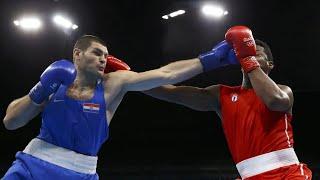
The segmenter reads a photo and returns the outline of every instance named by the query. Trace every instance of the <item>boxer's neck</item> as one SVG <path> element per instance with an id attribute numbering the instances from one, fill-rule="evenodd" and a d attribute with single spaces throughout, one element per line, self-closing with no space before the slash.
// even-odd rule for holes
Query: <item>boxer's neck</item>
<path id="1" fill-rule="evenodd" d="M 80 74 L 78 74 L 73 84 L 68 88 L 67 95 L 72 98 L 78 100 L 88 100 L 92 98 L 94 94 L 94 90 L 96 86 L 97 80 L 96 78 L 91 78 L 87 76 L 83 76 Z"/>
<path id="2" fill-rule="evenodd" d="M 82 74 L 78 73 L 76 78 L 73 84 L 74 84 L 74 87 L 78 89 L 78 88 L 81 89 L 85 89 L 90 88 L 90 89 L 96 86 L 97 81 L 97 77 L 91 76 L 86 76 Z"/>

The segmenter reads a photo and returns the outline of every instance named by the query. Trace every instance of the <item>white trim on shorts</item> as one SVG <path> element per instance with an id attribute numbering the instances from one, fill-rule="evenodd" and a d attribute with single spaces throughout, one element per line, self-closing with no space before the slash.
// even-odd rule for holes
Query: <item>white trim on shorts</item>
<path id="1" fill-rule="evenodd" d="M 37 138 L 33 138 L 29 143 L 23 151 L 25 153 L 47 162 L 54 164 L 61 167 L 81 173 L 88 174 L 94 174 L 96 173 L 97 161 L 97 156 L 90 156 L 78 153 L 71 150 L 54 145 Z"/>
<path id="2" fill-rule="evenodd" d="M 248 178 L 265 172 L 273 170 L 278 168 L 295 164 L 299 164 L 299 161 L 297 157 L 293 148 L 287 148 L 285 149 L 279 150 L 267 153 L 250 158 L 242 161 L 236 164 L 237 169 L 242 179 Z"/>

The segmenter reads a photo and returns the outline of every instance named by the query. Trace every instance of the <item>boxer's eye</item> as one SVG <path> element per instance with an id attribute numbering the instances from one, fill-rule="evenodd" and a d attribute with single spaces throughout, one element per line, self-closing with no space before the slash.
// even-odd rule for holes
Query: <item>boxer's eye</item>
<path id="1" fill-rule="evenodd" d="M 97 56 L 102 56 L 102 53 L 97 51 L 94 51 L 94 54 Z"/>

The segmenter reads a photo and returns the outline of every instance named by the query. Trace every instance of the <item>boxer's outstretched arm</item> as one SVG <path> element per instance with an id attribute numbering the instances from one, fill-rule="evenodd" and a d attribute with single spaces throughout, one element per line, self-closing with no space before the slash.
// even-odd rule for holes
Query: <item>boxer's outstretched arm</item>
<path id="1" fill-rule="evenodd" d="M 6 116 L 4 117 L 3 122 L 5 126 L 8 130 L 13 130 L 21 127 L 28 123 L 28 122 L 40 113 L 43 108 L 43 105 L 38 105 L 33 102 L 30 98 L 29 95 L 27 95 L 23 97 L 15 100 L 10 103 L 8 107 L 6 112 Z"/>
<path id="2" fill-rule="evenodd" d="M 170 84 L 174 84 L 188 79 L 198 74 L 229 65 L 234 64 L 238 64 L 234 51 L 231 47 L 226 41 L 222 41 L 216 45 L 213 49 L 205 53 L 200 54 L 198 57 L 193 59 L 173 62 L 167 65 L 158 69 L 144 72 L 141 73 L 125 72 L 125 78 L 123 87 L 124 91 L 142 91 L 146 90 L 163 85 Z"/>
<path id="3" fill-rule="evenodd" d="M 215 111 L 219 112 L 219 95 L 220 89 L 219 85 L 216 85 L 210 86 L 206 88 L 202 88 L 187 86 L 180 86 L 166 85 L 164 86 L 163 86 L 146 91 L 142 92 L 144 93 L 155 98 L 169 102 L 170 102 L 182 105 L 198 111 Z"/>
<path id="4" fill-rule="evenodd" d="M 158 69 L 148 71 L 139 73 L 134 72 L 130 71 L 122 71 L 118 73 L 119 78 L 122 82 L 122 89 L 125 91 L 142 91 L 157 87 L 163 85 L 170 84 L 174 84 L 186 80 L 195 76 L 203 72 L 203 68 L 201 63 L 198 58 L 194 58 L 194 59 L 178 61 L 169 64 Z"/>

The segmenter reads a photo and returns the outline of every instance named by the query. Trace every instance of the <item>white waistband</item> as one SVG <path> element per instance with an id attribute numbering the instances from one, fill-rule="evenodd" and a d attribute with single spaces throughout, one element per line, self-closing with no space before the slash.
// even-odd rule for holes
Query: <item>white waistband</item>
<path id="1" fill-rule="evenodd" d="M 40 139 L 36 138 L 33 138 L 27 146 L 23 151 L 25 153 L 33 156 L 40 159 L 67 169 L 86 174 L 96 174 L 97 159 L 99 159 L 95 156 L 90 156 L 77 153 L 71 150 L 60 147 L 46 142 Z"/>
<path id="2" fill-rule="evenodd" d="M 262 173 L 282 167 L 287 166 L 294 164 L 299 164 L 299 161 L 297 157 L 293 148 L 287 148 L 285 149 L 279 150 L 260 155 L 244 160 L 236 164 L 237 169 L 242 178 L 242 179 L 251 177 Z"/>

